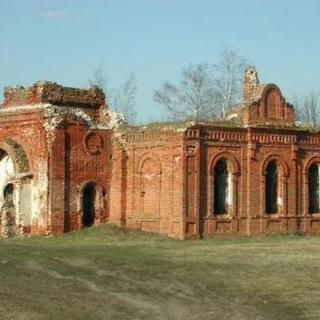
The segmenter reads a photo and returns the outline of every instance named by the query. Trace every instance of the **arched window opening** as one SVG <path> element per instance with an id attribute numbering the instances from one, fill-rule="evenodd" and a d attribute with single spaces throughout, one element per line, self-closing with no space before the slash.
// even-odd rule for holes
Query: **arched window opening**
<path id="1" fill-rule="evenodd" d="M 10 138 L 2 142 L 2 146 L 6 148 L 6 150 L 0 148 L 0 188 L 1 192 L 0 199 L 0 206 L 1 208 L 0 217 L 2 229 L 2 233 L 5 237 L 11 235 L 27 233 L 31 229 L 32 203 L 32 177 L 27 156 L 23 148 L 15 141 Z M 40 208 L 35 208 L 36 212 Z"/>
<path id="2" fill-rule="evenodd" d="M 265 191 L 266 195 L 265 199 L 266 203 L 266 213 L 271 214 L 277 213 L 278 211 L 278 171 L 277 164 L 275 161 L 271 161 L 268 165 L 266 171 L 266 180 Z"/>
<path id="3" fill-rule="evenodd" d="M 10 192 L 13 193 L 13 184 L 11 183 L 8 184 L 8 182 L 15 174 L 15 166 L 12 157 L 7 154 L 6 152 L 1 149 L 0 150 L 0 189 L 4 191 L 2 195 L 4 200 L 6 193 L 8 196 Z"/>
<path id="4" fill-rule="evenodd" d="M 309 213 L 319 213 L 320 211 L 320 206 L 319 195 L 320 197 L 319 189 L 320 185 L 319 182 L 320 174 L 319 176 L 320 165 L 315 163 L 309 168 L 308 176 L 309 188 Z"/>
<path id="5" fill-rule="evenodd" d="M 226 160 L 222 159 L 224 160 L 219 160 L 216 164 L 214 168 L 214 214 L 224 214 L 228 213 L 228 208 L 231 203 L 231 188 L 230 177 Z"/>
<path id="6" fill-rule="evenodd" d="M 89 183 L 84 187 L 83 191 L 82 204 L 83 213 L 82 218 L 82 225 L 86 227 L 91 226 L 94 224 L 95 216 L 95 205 L 96 191 L 95 184 L 93 183 Z"/>
<path id="7" fill-rule="evenodd" d="M 16 234 L 15 226 L 16 220 L 14 204 L 14 187 L 12 183 L 8 183 L 5 187 L 3 191 L 3 205 L 1 211 L 1 235 L 6 238 L 12 236 Z"/>
<path id="8" fill-rule="evenodd" d="M 3 191 L 4 203 L 7 207 L 13 207 L 13 194 L 14 188 L 12 183 L 8 183 L 10 184 L 7 184 Z"/>

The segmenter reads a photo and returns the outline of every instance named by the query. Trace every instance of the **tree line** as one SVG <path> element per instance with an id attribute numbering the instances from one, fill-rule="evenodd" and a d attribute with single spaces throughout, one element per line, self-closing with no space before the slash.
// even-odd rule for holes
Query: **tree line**
<path id="1" fill-rule="evenodd" d="M 318 127 L 320 124 L 320 92 L 311 91 L 301 96 L 294 95 L 292 101 L 296 112 L 296 116 L 297 120 L 301 122 L 301 124 L 308 126 L 314 127 Z"/>
<path id="2" fill-rule="evenodd" d="M 181 70 L 180 79 L 177 83 L 170 81 L 165 81 L 159 89 L 154 90 L 153 97 L 154 101 L 161 106 L 164 110 L 168 120 L 202 119 L 211 120 L 224 120 L 228 114 L 229 110 L 242 101 L 242 81 L 245 68 L 247 64 L 246 59 L 237 54 L 237 52 L 231 49 L 222 49 L 217 60 L 211 64 L 207 63 L 203 63 L 191 64 Z M 116 88 L 109 87 L 109 81 L 101 64 L 95 70 L 92 77 L 89 81 L 90 85 L 95 85 L 102 89 L 105 93 L 108 105 L 112 109 L 121 113 L 125 121 L 134 125 L 137 121 L 137 112 L 135 107 L 137 88 L 134 74 L 131 74 L 126 81 L 121 84 Z M 290 102 L 293 102 L 295 108 L 297 120 L 303 124 L 308 126 L 317 127 L 320 123 L 320 93 L 312 91 L 300 96 L 294 94 Z"/>

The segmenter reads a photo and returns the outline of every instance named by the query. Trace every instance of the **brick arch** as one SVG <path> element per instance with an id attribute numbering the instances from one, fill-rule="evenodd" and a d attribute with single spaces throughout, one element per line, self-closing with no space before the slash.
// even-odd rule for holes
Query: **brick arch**
<path id="1" fill-rule="evenodd" d="M 262 99 L 265 99 L 267 95 L 268 95 L 270 91 L 276 91 L 276 92 L 281 99 L 282 97 L 282 93 L 279 87 L 276 85 L 272 83 L 268 84 L 263 88 L 262 96 L 261 94 Z"/>
<path id="2" fill-rule="evenodd" d="M 240 175 L 240 166 L 238 161 L 234 155 L 226 151 L 223 151 L 215 155 L 210 159 L 208 169 L 210 175 L 214 174 L 213 173 L 214 168 L 218 161 L 224 159 L 227 161 L 227 164 L 231 164 L 229 168 L 231 169 L 231 173 L 234 175 Z"/>
<path id="3" fill-rule="evenodd" d="M 161 160 L 158 155 L 152 152 L 147 152 L 143 154 L 138 162 L 137 168 L 137 172 L 140 173 L 142 172 L 142 169 L 144 164 L 146 160 L 151 159 L 155 160 L 155 161 L 158 165 L 159 170 L 157 172 L 161 174 L 162 172 L 162 165 Z"/>
<path id="4" fill-rule="evenodd" d="M 308 158 L 305 162 L 303 168 L 303 174 L 306 176 L 308 176 L 308 173 L 311 166 L 312 165 L 315 163 L 319 163 L 320 165 L 320 156 L 312 156 Z"/>
<path id="5" fill-rule="evenodd" d="M 9 155 L 10 155 L 13 160 L 15 167 L 15 168 L 19 174 L 31 173 L 30 172 L 30 164 L 29 159 L 25 150 L 20 143 L 15 140 L 9 138 L 4 141 L 0 143 L 0 148 L 4 151 Z"/>
<path id="6" fill-rule="evenodd" d="M 286 178 L 289 176 L 289 168 L 287 162 L 278 155 L 276 154 L 269 154 L 264 160 L 260 168 L 260 174 L 261 176 L 265 176 L 266 174 L 266 170 L 268 165 L 271 161 L 275 161 L 279 166 L 281 171 L 281 175 Z"/>

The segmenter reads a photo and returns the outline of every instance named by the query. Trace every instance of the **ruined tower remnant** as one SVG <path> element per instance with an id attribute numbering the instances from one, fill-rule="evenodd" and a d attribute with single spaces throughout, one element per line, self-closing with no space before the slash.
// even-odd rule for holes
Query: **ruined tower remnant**
<path id="1" fill-rule="evenodd" d="M 257 86 L 259 85 L 259 81 L 257 72 L 254 66 L 248 66 L 245 70 L 243 82 L 243 99 L 245 103 L 252 103 L 257 93 Z"/>

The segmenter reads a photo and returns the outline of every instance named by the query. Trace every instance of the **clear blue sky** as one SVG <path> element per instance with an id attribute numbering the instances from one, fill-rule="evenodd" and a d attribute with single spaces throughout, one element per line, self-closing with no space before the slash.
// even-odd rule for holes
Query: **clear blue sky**
<path id="1" fill-rule="evenodd" d="M 241 0 L 58 0 L 0 0 L 0 89 L 7 85 L 20 84 L 26 86 L 38 80 L 51 80 L 67 86 L 85 86 L 97 66 L 102 63 L 113 87 L 127 79 L 131 73 L 135 73 L 138 87 L 137 106 L 140 121 L 161 116 L 160 107 L 152 102 L 153 90 L 159 87 L 164 80 L 177 81 L 182 68 L 190 63 L 211 62 L 215 60 L 222 47 L 230 47 L 257 66 L 261 82 L 273 82 L 279 85 L 287 96 L 320 89 L 320 0 L 314 0 Z"/>

